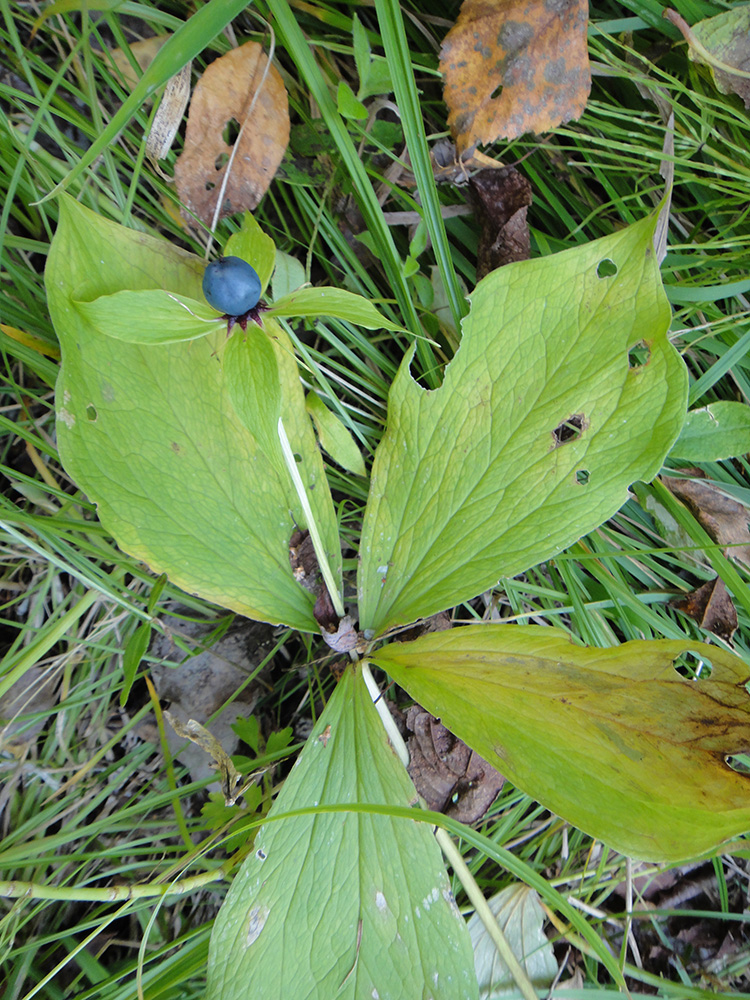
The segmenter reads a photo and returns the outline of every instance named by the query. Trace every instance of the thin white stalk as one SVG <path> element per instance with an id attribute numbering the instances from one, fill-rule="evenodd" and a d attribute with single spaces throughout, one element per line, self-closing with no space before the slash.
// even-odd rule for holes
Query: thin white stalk
<path id="1" fill-rule="evenodd" d="M 304 513 L 313 546 L 323 578 L 325 582 L 335 610 L 340 619 L 345 615 L 344 605 L 328 561 L 320 534 L 308 499 L 306 490 L 298 469 L 281 417 L 279 417 L 277 428 L 284 459 Z"/>
<path id="2" fill-rule="evenodd" d="M 436 839 L 446 859 L 453 869 L 508 969 L 519 988 L 525 1000 L 540 1000 L 524 969 L 516 957 L 503 931 L 456 845 L 446 830 L 439 827 L 434 830 Z M 363 678 L 392 745 L 405 767 L 409 766 L 409 753 L 404 741 L 373 677 L 367 660 L 362 663 Z M 420 802 L 424 808 L 424 801 L 420 798 Z"/>
<path id="3" fill-rule="evenodd" d="M 406 769 L 409 765 L 409 752 L 384 699 L 371 673 L 369 663 L 365 660 L 362 665 L 363 678 L 386 731 L 393 748 Z"/>

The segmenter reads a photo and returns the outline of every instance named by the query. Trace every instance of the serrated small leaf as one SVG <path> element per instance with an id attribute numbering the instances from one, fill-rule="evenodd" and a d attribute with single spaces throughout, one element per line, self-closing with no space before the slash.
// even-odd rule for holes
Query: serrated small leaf
<path id="1" fill-rule="evenodd" d="M 745 752 L 750 745 L 750 670 L 741 659 L 719 648 L 685 640 L 632 641 L 611 649 L 577 647 L 563 631 L 544 626 L 476 625 L 430 634 L 408 643 L 391 643 L 372 656 L 409 694 L 522 790 L 568 821 L 626 855 L 657 861 L 680 861 L 700 854 L 750 829 L 750 777 L 730 768 L 724 758 Z M 686 652 L 702 663 L 707 675 L 691 681 L 677 671 Z"/>
<path id="2" fill-rule="evenodd" d="M 365 476 L 366 472 L 364 460 L 355 439 L 337 416 L 331 411 L 314 391 L 309 391 L 306 398 L 306 407 L 314 422 L 322 448 L 343 468 L 359 476 Z"/>
<path id="3" fill-rule="evenodd" d="M 345 118 L 357 120 L 366 120 L 368 116 L 367 108 L 357 98 L 347 83 L 341 80 L 338 85 L 337 96 L 337 105 L 339 113 Z"/>
<path id="4" fill-rule="evenodd" d="M 555 554 L 617 512 L 632 481 L 654 477 L 683 423 L 688 380 L 684 364 L 666 337 L 671 315 L 652 250 L 653 216 L 610 237 L 549 257 L 510 264 L 486 276 L 473 292 L 471 313 L 463 322 L 463 339 L 439 389 L 427 392 L 415 382 L 408 370 L 413 351 L 406 356 L 390 390 L 386 431 L 376 451 L 360 549 L 360 626 L 377 634 L 453 606 Z M 648 350 L 647 364 L 631 365 L 630 351 L 641 343 Z"/>
<path id="5" fill-rule="evenodd" d="M 276 257 L 276 249 L 273 239 L 266 234 L 250 212 L 245 212 L 243 216 L 243 222 L 241 230 L 229 237 L 223 251 L 223 256 L 237 256 L 244 260 L 254 268 L 260 279 L 261 285 L 261 295 L 265 291 L 274 268 Z"/>
<path id="6" fill-rule="evenodd" d="M 689 412 L 680 434 L 671 451 L 672 456 L 692 462 L 712 462 L 743 455 L 750 452 L 750 405 L 735 401 L 719 401 Z"/>
<path id="7" fill-rule="evenodd" d="M 398 325 L 390 322 L 364 297 L 348 291 L 331 287 L 309 287 L 299 289 L 275 302 L 272 307 L 265 315 L 282 317 L 287 319 L 300 318 L 332 317 L 344 320 L 367 329 L 385 329 L 395 331 L 404 329 Z"/>
<path id="8" fill-rule="evenodd" d="M 477 988 L 468 930 L 452 899 L 441 855 L 428 824 L 370 812 L 336 812 L 282 817 L 288 810 L 349 803 L 409 806 L 415 791 L 390 746 L 360 673 L 345 673 L 288 778 L 268 818 L 281 817 L 277 822 L 266 823 L 256 835 L 254 850 L 236 877 L 215 923 L 210 946 L 207 1000 L 361 1000 L 428 997 L 434 1000 L 477 1000 Z"/>

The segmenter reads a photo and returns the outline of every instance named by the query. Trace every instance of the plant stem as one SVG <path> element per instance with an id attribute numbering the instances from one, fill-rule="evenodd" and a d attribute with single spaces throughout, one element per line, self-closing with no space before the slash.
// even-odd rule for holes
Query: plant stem
<path id="1" fill-rule="evenodd" d="M 330 567 L 322 540 L 308 499 L 306 490 L 298 469 L 281 417 L 279 417 L 277 428 L 284 459 L 304 513 L 313 546 L 321 572 L 337 615 L 343 619 L 345 612 L 342 598 Z"/>
<path id="2" fill-rule="evenodd" d="M 504 933 L 457 847 L 447 832 L 441 828 L 436 828 L 435 837 L 446 859 L 453 869 L 497 949 L 499 954 L 519 988 L 525 1000 L 538 1000 L 538 995 L 520 962 L 516 957 Z"/>
<path id="3" fill-rule="evenodd" d="M 398 756 L 405 768 L 409 766 L 409 752 L 384 699 L 371 673 L 369 663 L 365 660 L 362 665 L 363 678 L 395 752 Z"/>
<path id="4" fill-rule="evenodd" d="M 436 827 L 433 833 L 446 859 L 453 869 L 508 969 L 519 988 L 525 1000 L 538 1000 L 537 994 L 524 969 L 516 957 L 502 929 L 499 925 L 483 894 L 456 845 L 446 830 Z M 406 768 L 409 762 L 409 752 L 384 699 L 372 675 L 368 661 L 363 661 L 362 668 L 363 678 L 394 749 Z M 420 795 L 420 803 L 424 808 L 425 804 Z"/>

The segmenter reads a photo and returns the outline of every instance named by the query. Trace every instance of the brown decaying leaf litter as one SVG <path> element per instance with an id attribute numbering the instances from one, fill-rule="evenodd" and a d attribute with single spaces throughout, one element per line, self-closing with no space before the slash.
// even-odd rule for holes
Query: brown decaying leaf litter
<path id="1" fill-rule="evenodd" d="M 465 0 L 455 26 L 447 35 L 441 51 L 440 68 L 445 77 L 444 97 L 449 109 L 448 123 L 461 154 L 479 143 L 488 143 L 500 138 L 512 139 L 529 132 L 544 132 L 581 115 L 584 111 L 591 84 L 587 45 L 588 3 L 582 0 Z"/>
<path id="2" fill-rule="evenodd" d="M 240 128 L 248 117 L 243 134 L 236 140 L 237 148 L 221 206 L 220 218 L 256 207 L 272 180 L 284 155 L 289 138 L 288 98 L 280 73 L 272 65 L 263 80 L 267 58 L 258 42 L 248 42 L 217 59 L 208 67 L 195 88 L 189 112 L 184 149 L 175 166 L 175 179 L 178 193 L 187 210 L 210 227 L 232 150 L 230 130 Z M 258 89 L 258 95 L 249 118 L 248 112 Z"/>

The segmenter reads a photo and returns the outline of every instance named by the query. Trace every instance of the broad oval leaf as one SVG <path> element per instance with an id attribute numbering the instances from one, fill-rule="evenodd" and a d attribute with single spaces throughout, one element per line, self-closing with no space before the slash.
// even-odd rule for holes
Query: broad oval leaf
<path id="1" fill-rule="evenodd" d="M 724 758 L 750 749 L 750 670 L 742 660 L 720 649 L 687 640 L 632 641 L 615 648 L 597 649 L 576 646 L 562 630 L 542 626 L 476 625 L 430 634 L 408 643 L 393 643 L 376 652 L 371 658 L 452 731 L 529 795 L 568 821 L 626 855 L 652 860 L 677 861 L 698 855 L 750 829 L 750 777 L 732 770 Z M 711 676 L 689 681 L 674 668 L 687 651 L 712 666 Z"/>
<path id="2" fill-rule="evenodd" d="M 390 391 L 386 431 L 376 452 L 360 550 L 360 626 L 378 633 L 455 605 L 556 553 L 613 515 L 626 499 L 628 486 L 637 479 L 652 479 L 680 430 L 686 409 L 687 373 L 667 336 L 670 314 L 652 249 L 653 217 L 612 236 L 553 256 L 508 265 L 488 275 L 475 289 L 461 344 L 439 389 L 426 392 L 409 375 L 410 354 L 405 358 Z M 644 364 L 635 364 L 635 349 L 642 346 Z"/>
<path id="3" fill-rule="evenodd" d="M 361 1000 L 429 997 L 435 1000 L 476 1000 L 478 993 L 469 934 L 451 896 L 445 868 L 429 824 L 377 813 L 337 812 L 282 817 L 288 810 L 349 803 L 407 806 L 415 799 L 414 789 L 391 748 L 359 671 L 345 673 L 268 816 L 281 818 L 262 827 L 255 840 L 254 851 L 235 878 L 215 923 L 210 945 L 207 1000 Z"/>
<path id="4" fill-rule="evenodd" d="M 123 550 L 148 564 L 156 573 L 164 572 L 180 587 L 247 616 L 317 632 L 312 596 L 297 583 L 289 559 L 289 538 L 306 520 L 294 493 L 265 447 L 242 422 L 231 403 L 225 365 L 226 339 L 225 328 L 193 342 L 144 346 L 108 337 L 82 315 L 75 304 L 127 290 L 135 293 L 160 289 L 196 301 L 201 297 L 202 261 L 166 243 L 108 222 L 66 197 L 61 203 L 59 226 L 51 248 L 45 275 L 50 311 L 62 348 L 62 366 L 57 385 L 57 428 L 61 459 L 73 479 L 97 505 L 100 518 Z M 340 579 L 340 552 L 335 514 L 292 353 L 274 341 L 282 399 L 282 414 L 335 576 Z M 137 313 L 131 322 L 148 326 L 148 316 Z"/>

